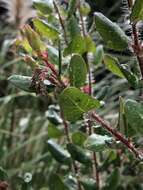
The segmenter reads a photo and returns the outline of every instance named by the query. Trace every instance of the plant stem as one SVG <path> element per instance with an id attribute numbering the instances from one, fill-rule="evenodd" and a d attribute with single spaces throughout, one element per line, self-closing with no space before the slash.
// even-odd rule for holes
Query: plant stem
<path id="1" fill-rule="evenodd" d="M 133 5 L 133 1 L 131 0 L 127 0 L 128 5 L 129 9 L 131 9 Z"/>
<path id="2" fill-rule="evenodd" d="M 109 132 L 121 142 L 132 152 L 133 152 L 135 156 L 139 159 L 141 159 L 141 155 L 140 153 L 129 140 L 124 137 L 121 133 L 117 131 L 113 128 L 104 120 L 98 115 L 94 112 L 92 112 L 91 115 L 92 118 L 96 120 L 99 124 Z"/>
<path id="3" fill-rule="evenodd" d="M 141 44 L 139 40 L 138 32 L 137 27 L 137 22 L 132 22 L 134 23 L 131 23 L 132 30 L 133 44 L 134 42 L 133 46 L 134 54 L 136 55 L 140 69 L 141 75 L 141 80 L 143 80 L 143 50 L 141 46 Z M 133 5 L 133 1 L 131 0 L 127 0 L 128 5 L 129 9 L 130 10 L 131 10 Z"/>
<path id="4" fill-rule="evenodd" d="M 70 140 L 69 132 L 68 125 L 65 119 L 64 120 L 64 116 L 62 112 L 61 113 L 61 117 L 63 121 L 64 128 L 66 137 L 67 138 L 67 142 L 71 143 L 71 138 Z"/>
<path id="5" fill-rule="evenodd" d="M 80 10 L 80 0 L 79 1 L 79 7 L 78 8 L 80 16 L 81 24 L 83 35 L 85 38 L 86 36 L 86 31 L 84 23 L 83 16 Z"/>
<path id="6" fill-rule="evenodd" d="M 139 65 L 141 73 L 141 78 L 143 81 L 143 56 L 141 44 L 139 41 L 138 33 L 136 25 L 136 23 L 133 23 L 132 26 L 132 32 L 134 43 L 133 48 L 134 52 L 137 57 L 137 58 Z"/>
<path id="7" fill-rule="evenodd" d="M 58 15 L 61 26 L 63 30 L 64 38 L 66 45 L 68 44 L 67 36 L 66 31 L 64 24 L 64 22 L 60 13 L 58 6 L 57 6 L 55 1 L 53 1 L 54 7 Z"/>
<path id="8" fill-rule="evenodd" d="M 77 180 L 78 190 L 82 190 L 82 188 L 81 184 L 79 180 L 78 170 L 78 166 L 77 166 L 75 161 L 73 159 L 72 166 L 73 170 Z M 68 143 L 71 143 L 71 141 L 69 133 L 69 128 L 68 124 L 64 118 L 64 116 L 62 112 L 61 113 L 61 119 L 62 117 L 64 127 L 65 133 L 67 140 Z"/>
<path id="9" fill-rule="evenodd" d="M 59 49 L 58 48 L 59 56 L 59 73 L 58 74 L 59 78 L 61 78 L 62 68 L 62 60 L 61 47 L 61 41 L 59 39 L 59 45 L 58 43 Z"/>
<path id="10" fill-rule="evenodd" d="M 97 157 L 95 152 L 93 152 L 92 155 L 93 163 L 92 167 L 93 171 L 93 177 L 95 178 L 97 185 L 98 190 L 100 187 L 99 175 L 98 168 Z M 86 64 L 88 71 L 88 81 L 89 91 L 89 95 L 92 96 L 92 76 L 90 66 L 88 61 L 87 52 L 86 51 L 83 56 L 86 63 Z M 83 16 L 80 11 L 80 0 L 79 3 L 79 10 L 81 22 L 82 30 L 84 38 L 86 37 L 86 31 L 84 23 Z M 92 130 L 91 122 L 89 119 L 88 122 L 89 135 L 91 135 L 93 131 Z"/>
<path id="11" fill-rule="evenodd" d="M 100 189 L 100 180 L 99 176 L 98 167 L 97 157 L 95 152 L 93 152 L 93 162 L 94 160 L 93 174 L 94 174 L 97 185 L 97 189 Z"/>
<path id="12" fill-rule="evenodd" d="M 95 152 L 92 153 L 93 165 L 92 163 L 93 177 L 95 178 L 97 185 L 97 189 L 100 189 L 100 180 L 99 176 L 98 167 L 97 156 Z M 88 120 L 87 124 L 89 125 L 87 126 L 89 131 L 89 135 L 91 135 L 93 133 L 91 124 L 91 120 Z"/>

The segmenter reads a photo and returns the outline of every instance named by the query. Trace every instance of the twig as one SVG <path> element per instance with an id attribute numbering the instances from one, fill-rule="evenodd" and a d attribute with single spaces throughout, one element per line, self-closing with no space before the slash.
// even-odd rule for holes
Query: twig
<path id="1" fill-rule="evenodd" d="M 94 112 L 92 112 L 91 115 L 92 118 L 96 120 L 99 124 L 109 132 L 121 142 L 132 152 L 133 152 L 135 156 L 139 159 L 141 159 L 141 155 L 140 153 L 129 140 L 124 137 L 121 133 L 117 131 L 113 128 L 104 120 L 98 115 Z"/>
<path id="2" fill-rule="evenodd" d="M 93 177 L 95 178 L 97 185 L 98 190 L 100 187 L 100 182 L 99 177 L 98 166 L 97 157 L 95 152 L 94 151 L 92 155 L 93 163 L 92 167 L 93 171 Z M 89 95 L 92 96 L 92 76 L 91 72 L 90 67 L 87 56 L 87 51 L 83 56 L 86 63 L 86 64 L 88 71 L 88 79 L 89 91 Z M 80 0 L 79 2 L 79 12 L 80 16 L 81 24 L 83 35 L 85 38 L 86 36 L 86 29 L 84 23 L 83 16 L 80 11 Z M 92 129 L 91 122 L 92 121 L 88 120 L 88 126 L 87 126 L 89 130 L 89 135 L 93 134 L 92 133 Z"/>
<path id="3" fill-rule="evenodd" d="M 134 43 L 133 48 L 134 52 L 137 57 L 137 58 L 139 65 L 141 73 L 141 78 L 143 81 L 143 56 L 141 44 L 139 41 L 138 33 L 136 25 L 136 23 L 132 23 L 132 32 Z"/>
<path id="4" fill-rule="evenodd" d="M 80 16 L 81 24 L 83 34 L 84 38 L 86 35 L 86 31 L 84 23 L 83 16 L 80 10 L 80 0 L 79 1 L 79 3 L 78 8 Z"/>
<path id="5" fill-rule="evenodd" d="M 69 134 L 69 129 L 68 124 L 64 118 L 64 116 L 62 112 L 61 113 L 61 119 L 62 117 L 64 127 L 65 133 L 67 140 L 68 143 L 71 143 L 71 140 Z M 71 162 L 74 164 L 72 164 L 73 170 L 74 172 L 77 180 L 78 190 L 82 190 L 82 187 L 80 182 L 78 178 L 79 178 L 78 172 L 78 168 L 75 161 Z"/>
<path id="6" fill-rule="evenodd" d="M 58 15 L 61 26 L 63 30 L 64 38 L 66 45 L 68 44 L 67 36 L 66 31 L 64 24 L 64 22 L 61 16 L 58 6 L 57 6 L 55 1 L 53 1 L 54 7 Z"/>
<path id="7" fill-rule="evenodd" d="M 127 0 L 128 5 L 129 9 L 131 9 L 133 5 L 133 1 L 131 0 Z"/>
<path id="8" fill-rule="evenodd" d="M 58 47 L 59 57 L 59 74 L 58 72 L 59 78 L 61 78 L 62 68 L 62 60 L 61 47 L 61 43 L 59 39 L 59 45 L 58 43 L 59 49 Z"/>
<path id="9" fill-rule="evenodd" d="M 93 152 L 92 156 L 93 162 L 92 166 L 93 174 L 93 178 L 95 178 L 97 185 L 97 189 L 100 189 L 100 180 L 99 176 L 98 167 L 97 156 L 95 152 Z M 90 135 L 93 133 L 92 126 L 90 118 L 87 122 L 87 126 L 89 131 L 88 132 L 89 136 Z"/>
<path id="10" fill-rule="evenodd" d="M 93 171 L 93 177 L 95 178 L 97 185 L 98 190 L 100 186 L 99 174 L 98 169 L 97 157 L 95 152 L 94 151 L 92 155 L 93 163 L 92 167 Z M 88 71 L 88 79 L 89 91 L 89 95 L 92 96 L 92 76 L 91 72 L 90 67 L 87 56 L 87 54 L 86 52 L 83 56 L 86 63 L 86 64 Z M 83 36 L 86 37 L 86 31 L 84 23 L 82 14 L 81 14 L 80 10 L 79 11 L 80 15 L 81 23 L 82 28 Z M 88 123 L 89 135 L 93 134 L 92 133 L 92 129 L 91 122 L 89 119 L 88 121 L 87 125 Z M 79 2 L 79 9 L 80 9 L 80 0 Z"/>
<path id="11" fill-rule="evenodd" d="M 142 54 L 143 48 L 142 49 L 141 44 L 139 40 L 138 32 L 137 27 L 137 22 L 132 22 L 134 23 L 131 23 L 132 30 L 132 34 L 133 42 L 134 43 L 132 47 L 133 47 L 134 53 L 136 55 L 139 65 L 141 74 L 141 78 L 143 81 L 143 52 Z M 131 0 L 127 0 L 129 10 L 131 10 L 133 6 L 133 1 Z"/>

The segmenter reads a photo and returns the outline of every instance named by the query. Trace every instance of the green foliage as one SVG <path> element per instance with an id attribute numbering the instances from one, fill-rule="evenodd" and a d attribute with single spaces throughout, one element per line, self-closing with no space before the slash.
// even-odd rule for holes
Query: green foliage
<path id="1" fill-rule="evenodd" d="M 52 140 L 48 140 L 47 144 L 48 142 L 48 148 L 53 157 L 59 162 L 65 164 L 69 164 L 71 160 L 70 158 L 70 154 L 67 152 L 65 152 L 67 151 L 61 148 L 63 147 L 60 147 L 57 143 Z"/>
<path id="2" fill-rule="evenodd" d="M 112 138 L 106 135 L 103 136 L 95 134 L 92 134 L 92 135 L 88 137 L 84 144 L 87 149 L 97 152 L 102 151 L 106 149 L 107 149 L 109 143 L 110 145 L 112 141 Z"/>
<path id="3" fill-rule="evenodd" d="M 68 1 L 48 0 L 34 0 L 33 5 L 37 16 L 26 22 L 23 27 L 20 25 L 22 17 L 18 14 L 13 22 L 9 24 L 10 20 L 5 24 L 9 27 L 4 26 L 0 33 L 0 154 L 0 188 L 4 186 L 5 190 L 8 188 L 15 190 L 103 190 L 139 190 L 143 188 L 143 183 L 141 179 L 142 173 L 142 159 L 143 105 L 143 87 L 142 34 L 140 34 L 138 21 L 142 20 L 143 5 L 142 1 L 136 0 L 132 6 L 132 1 L 127 2 L 129 7 L 128 16 L 124 17 L 125 23 L 121 23 L 124 19 L 119 19 L 116 8 L 119 9 L 119 2 L 111 0 L 112 4 L 107 1 L 73 0 Z M 126 33 L 126 28 L 132 28 L 132 37 L 128 36 L 128 30 Z M 0 20 L 4 21 L 5 16 L 1 11 Z M 98 12 L 101 7 L 106 16 Z M 118 21 L 119 23 L 112 22 L 111 20 Z"/>
<path id="4" fill-rule="evenodd" d="M 124 76 L 119 66 L 119 64 L 118 59 L 114 58 L 113 57 L 109 55 L 105 55 L 104 58 L 104 64 L 106 65 L 107 69 L 111 71 L 113 73 L 122 78 L 124 78 Z"/>
<path id="5" fill-rule="evenodd" d="M 128 99 L 128 101 L 127 99 L 124 106 L 125 108 L 124 107 L 125 111 L 125 115 L 127 119 L 127 121 L 132 129 L 137 132 L 137 133 L 142 134 L 143 130 L 143 106 L 142 104 L 137 102 L 133 100 Z"/>
<path id="6" fill-rule="evenodd" d="M 108 47 L 117 50 L 123 50 L 127 48 L 129 44 L 129 39 L 125 34 L 121 28 L 116 24 L 111 21 L 101 13 L 95 13 L 95 22 L 97 31 L 98 31 L 103 39 L 107 44 Z"/>
<path id="7" fill-rule="evenodd" d="M 67 149 L 71 155 L 71 156 L 73 159 L 74 160 L 78 161 L 79 162 L 87 165 L 91 164 L 91 162 L 90 155 L 86 154 L 86 152 L 84 151 L 85 150 L 71 143 L 68 143 L 67 145 Z"/>
<path id="8" fill-rule="evenodd" d="M 35 19 L 33 22 L 36 28 L 36 29 L 41 35 L 51 39 L 58 39 L 59 35 L 59 32 L 56 30 L 57 29 L 51 26 L 47 23 L 46 22 L 41 20 L 42 19 Z"/>
<path id="9" fill-rule="evenodd" d="M 86 64 L 84 60 L 81 56 L 77 55 L 73 55 L 75 56 L 72 56 L 70 63 L 69 70 L 69 74 L 70 82 L 71 86 L 80 87 L 84 86 L 86 80 L 87 72 L 87 68 Z"/>
<path id="10" fill-rule="evenodd" d="M 132 22 L 136 22 L 142 20 L 143 18 L 143 2 L 140 0 L 136 0 L 132 9 L 131 16 L 131 20 Z"/>
<path id="11" fill-rule="evenodd" d="M 15 75 L 13 75 L 9 77 L 8 80 L 15 86 L 20 89 L 28 92 L 32 92 L 32 90 L 34 93 L 34 89 L 33 91 L 32 88 L 30 88 L 31 86 L 32 78 L 27 76 Z"/>
<path id="12" fill-rule="evenodd" d="M 80 119 L 82 119 L 83 113 L 85 113 L 93 109 L 94 108 L 99 108 L 100 106 L 100 102 L 97 100 L 84 93 L 83 93 L 78 89 L 74 87 L 70 87 L 68 88 L 67 88 L 60 94 L 59 101 L 60 106 L 66 120 L 72 121 L 72 122 L 76 121 Z"/>

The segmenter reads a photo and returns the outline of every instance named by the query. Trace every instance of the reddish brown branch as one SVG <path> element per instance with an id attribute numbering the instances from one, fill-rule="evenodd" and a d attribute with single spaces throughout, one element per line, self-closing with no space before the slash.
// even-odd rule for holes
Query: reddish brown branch
<path id="1" fill-rule="evenodd" d="M 138 61 L 141 73 L 141 79 L 143 79 L 143 48 L 141 47 L 141 43 L 139 41 L 138 33 L 136 25 L 136 23 L 133 23 L 132 26 L 132 30 L 133 40 L 134 42 L 133 49 Z"/>
<path id="2" fill-rule="evenodd" d="M 94 112 L 92 112 L 91 115 L 92 118 L 96 120 L 99 124 L 109 132 L 121 142 L 132 152 L 133 152 L 138 159 L 141 159 L 141 155 L 140 153 L 129 140 L 125 138 L 122 134 L 113 128 L 105 121 L 98 115 Z"/>
<path id="3" fill-rule="evenodd" d="M 129 9 L 131 9 L 133 5 L 133 1 L 131 0 L 127 0 L 128 5 Z"/>

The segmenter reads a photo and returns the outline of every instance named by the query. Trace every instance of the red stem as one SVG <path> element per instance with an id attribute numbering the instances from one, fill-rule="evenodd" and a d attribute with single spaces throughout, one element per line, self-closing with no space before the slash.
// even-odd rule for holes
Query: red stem
<path id="1" fill-rule="evenodd" d="M 99 124 L 101 124 L 103 128 L 104 128 L 113 135 L 121 142 L 132 152 L 134 153 L 137 158 L 141 159 L 141 155 L 140 153 L 129 140 L 126 139 L 121 133 L 117 131 L 113 128 L 105 121 L 99 116 L 94 112 L 92 112 L 91 117 L 96 120 Z"/>

